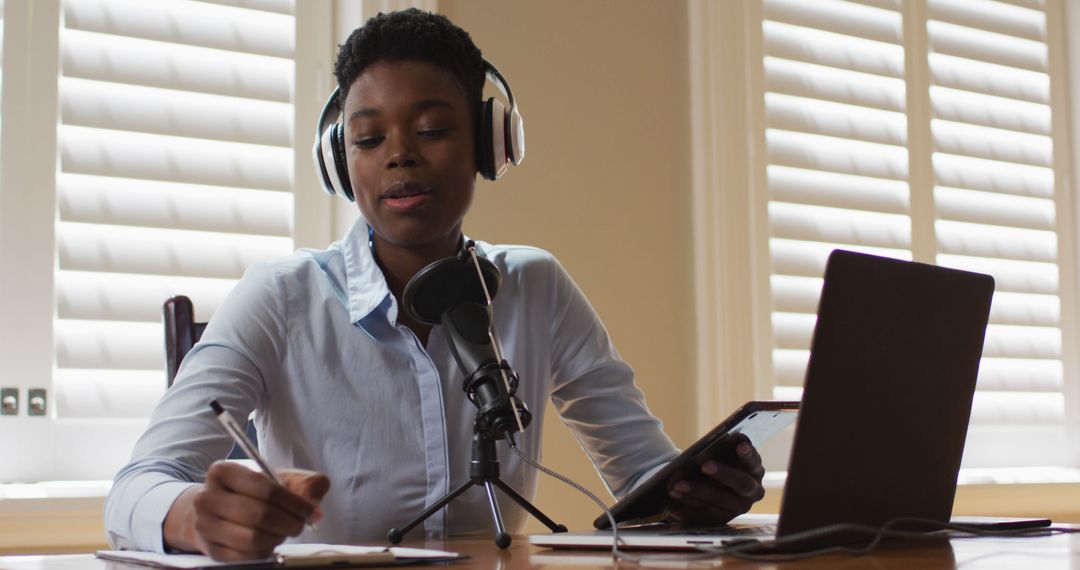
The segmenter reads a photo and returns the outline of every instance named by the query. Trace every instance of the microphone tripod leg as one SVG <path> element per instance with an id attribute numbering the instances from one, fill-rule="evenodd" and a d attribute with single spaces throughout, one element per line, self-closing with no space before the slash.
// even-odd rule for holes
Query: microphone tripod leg
<path id="1" fill-rule="evenodd" d="M 405 534 L 439 510 L 441 509 L 466 490 L 475 484 L 471 479 L 446 495 L 411 521 L 401 529 L 393 528 L 388 532 L 388 540 L 393 544 L 398 544 L 402 541 Z"/>
<path id="2" fill-rule="evenodd" d="M 503 521 L 494 492 L 493 480 L 484 480 L 483 484 L 491 511 L 496 531 L 495 542 L 498 548 L 505 549 L 509 547 L 512 541 L 511 537 L 505 530 Z M 495 481 L 496 484 L 500 483 L 496 478 Z M 499 488 L 504 488 L 501 484 Z"/>
<path id="3" fill-rule="evenodd" d="M 500 479 L 495 478 L 491 481 L 501 490 L 519 505 L 546 526 L 554 533 L 558 533 L 567 532 L 567 526 L 556 523 L 514 490 L 513 488 Z"/>

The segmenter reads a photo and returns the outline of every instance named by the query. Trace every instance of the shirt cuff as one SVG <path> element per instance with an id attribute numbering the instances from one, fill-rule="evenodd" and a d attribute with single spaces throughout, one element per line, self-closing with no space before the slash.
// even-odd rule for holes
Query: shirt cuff
<path id="1" fill-rule="evenodd" d="M 190 487 L 199 484 L 168 479 L 168 481 L 157 483 L 145 492 L 138 501 L 131 518 L 131 533 L 138 549 L 161 553 L 166 553 L 163 536 L 163 523 L 170 509 L 180 494 Z"/>
<path id="2" fill-rule="evenodd" d="M 624 495 L 628 494 L 645 482 L 649 480 L 652 476 L 670 463 L 670 461 L 665 461 L 646 471 L 637 477 L 625 492 Z"/>

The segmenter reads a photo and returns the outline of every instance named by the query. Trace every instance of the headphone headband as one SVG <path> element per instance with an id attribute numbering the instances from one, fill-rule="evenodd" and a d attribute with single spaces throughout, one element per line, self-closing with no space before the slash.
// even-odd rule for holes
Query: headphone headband
<path id="1" fill-rule="evenodd" d="M 482 60 L 485 67 L 485 75 L 487 79 L 493 83 L 506 98 L 512 110 L 516 110 L 517 108 L 515 100 L 508 82 L 494 65 L 489 62 L 485 59 Z"/>
<path id="2" fill-rule="evenodd" d="M 482 59 L 487 80 L 491 81 L 507 100 L 509 108 L 493 97 L 480 102 L 480 124 L 477 129 L 477 171 L 488 180 L 495 180 L 505 173 L 509 166 L 519 164 L 524 158 L 524 126 L 508 81 L 489 60 Z M 312 151 L 314 163 L 324 190 L 331 195 L 342 195 L 351 201 L 355 200 L 349 178 L 345 149 L 344 127 L 339 120 L 343 111 L 339 87 L 335 87 L 327 100 L 319 117 Z"/>

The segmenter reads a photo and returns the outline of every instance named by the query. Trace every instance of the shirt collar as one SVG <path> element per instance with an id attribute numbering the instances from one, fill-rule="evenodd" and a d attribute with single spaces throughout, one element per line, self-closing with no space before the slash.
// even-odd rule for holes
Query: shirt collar
<path id="1" fill-rule="evenodd" d="M 350 228 L 343 240 L 341 247 L 345 263 L 347 304 L 351 322 L 356 323 L 361 321 L 386 301 L 388 297 L 393 300 L 384 276 L 374 257 L 369 245 L 368 226 L 363 219 L 358 219 Z"/>
<path id="2" fill-rule="evenodd" d="M 391 325 L 396 323 L 398 306 L 390 291 L 384 275 L 375 259 L 369 244 L 369 227 L 363 219 L 358 219 L 349 229 L 342 241 L 341 248 L 345 263 L 347 306 L 352 323 L 361 323 L 382 306 Z M 484 256 L 487 248 L 482 242 L 476 242 L 478 255 Z M 464 236 L 466 242 L 470 239 Z"/>

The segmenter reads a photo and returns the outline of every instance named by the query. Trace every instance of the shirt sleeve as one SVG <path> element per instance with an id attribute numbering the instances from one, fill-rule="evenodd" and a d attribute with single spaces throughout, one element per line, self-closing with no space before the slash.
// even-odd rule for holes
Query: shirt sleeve
<path id="1" fill-rule="evenodd" d="M 552 355 L 554 382 L 552 400 L 559 414 L 589 455 L 612 494 L 620 499 L 647 475 L 676 456 L 678 451 L 662 428 L 662 424 L 649 410 L 643 394 L 634 381 L 634 372 L 617 353 L 598 315 L 563 267 L 553 259 L 553 286 Z"/>
<path id="2" fill-rule="evenodd" d="M 173 386 L 166 391 L 151 416 L 148 428 L 136 443 L 130 463 L 117 473 L 105 504 L 105 521 L 108 538 L 114 548 L 165 552 L 161 526 L 175 499 L 186 489 L 205 480 L 206 472 L 214 461 L 224 459 L 234 443 L 218 422 L 208 404 L 215 398 L 237 419 L 247 418 L 260 404 L 266 393 L 265 387 L 277 370 L 285 336 L 284 291 L 269 265 L 256 265 L 250 268 L 217 311 L 200 340 L 184 358 Z"/>

